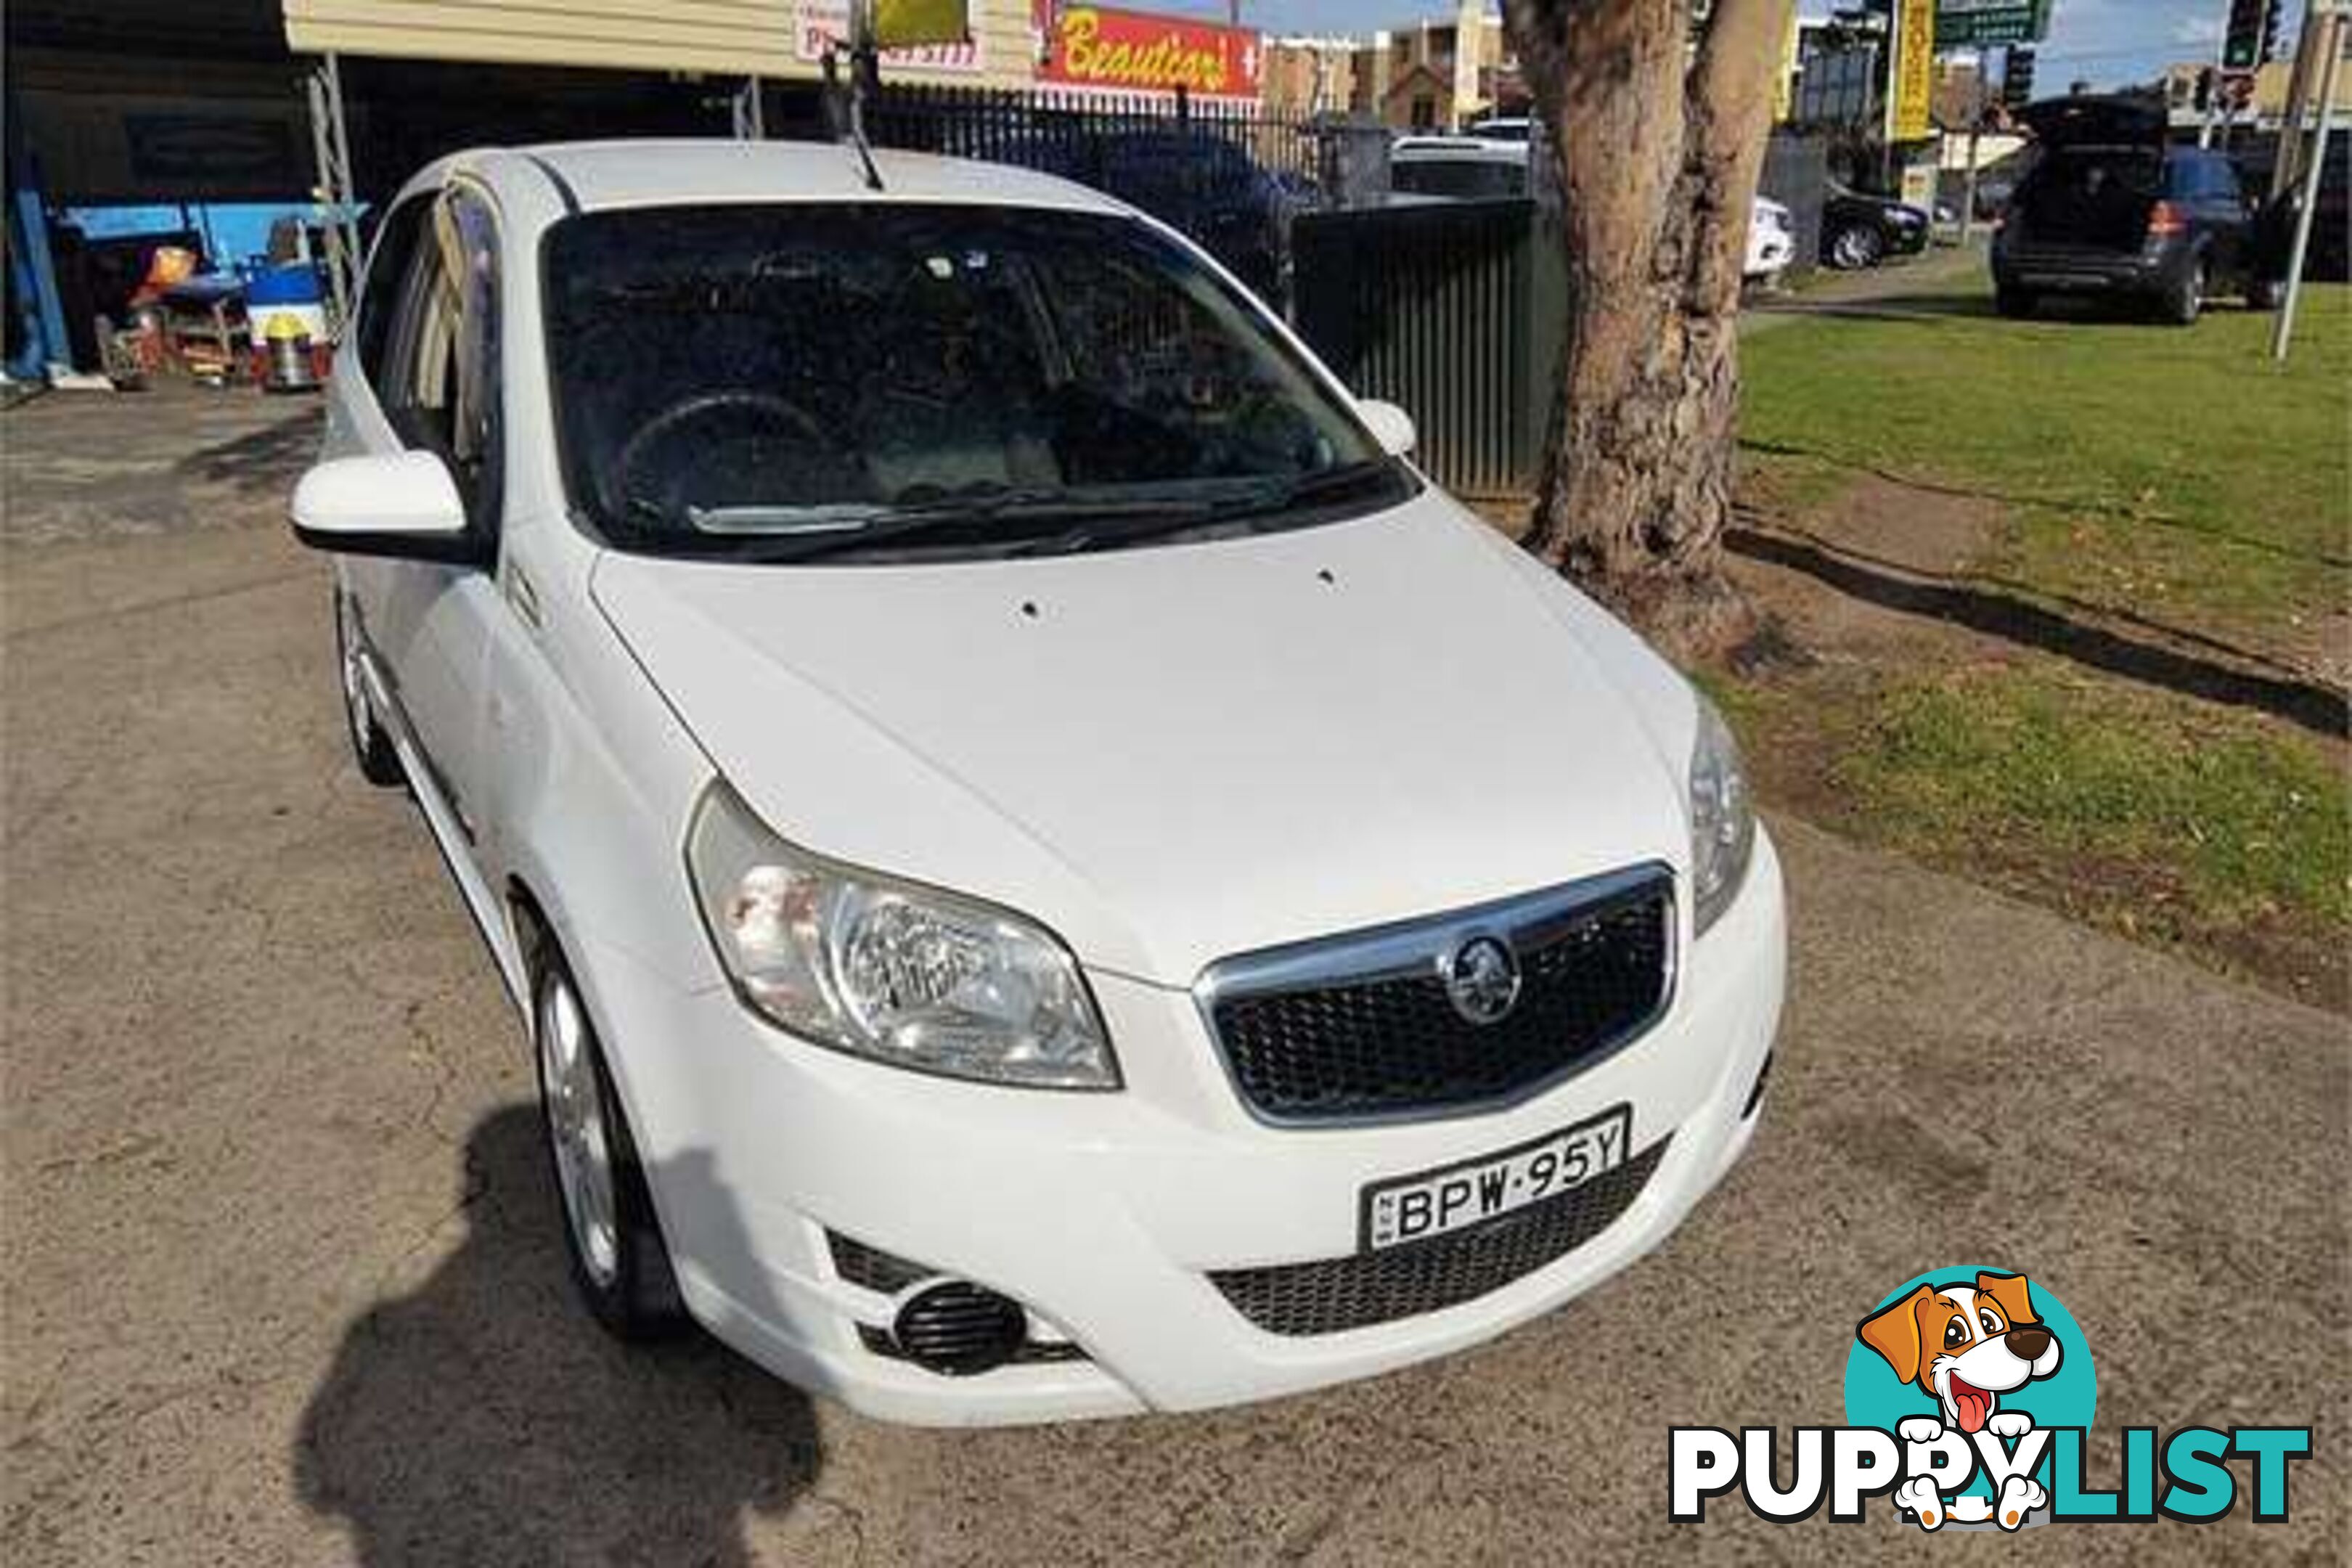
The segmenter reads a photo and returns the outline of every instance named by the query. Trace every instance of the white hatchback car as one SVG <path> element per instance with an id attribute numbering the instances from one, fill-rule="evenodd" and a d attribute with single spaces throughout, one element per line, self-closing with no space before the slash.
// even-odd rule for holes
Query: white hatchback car
<path id="1" fill-rule="evenodd" d="M 1751 281 L 1772 279 L 1785 269 L 1794 258 L 1796 245 L 1795 219 L 1792 211 L 1783 204 L 1759 195 L 1753 200 L 1743 264 L 1743 277 Z"/>
<path id="2" fill-rule="evenodd" d="M 780 1375 L 885 1417 L 952 1425 L 1212 1406 L 1361 1376 L 1468 1345 L 1559 1305 L 1658 1244 L 1750 1137 L 1783 994 L 1783 890 L 1727 735 L 1703 699 L 1630 633 L 1419 477 L 1403 414 L 1356 399 L 1212 261 L 1164 227 L 1082 187 L 1005 168 L 889 154 L 874 180 L 835 146 L 620 143 L 467 153 L 429 169 L 388 208 L 331 396 L 327 456 L 294 496 L 297 534 L 331 552 L 343 690 L 362 770 L 411 790 L 530 1031 L 574 1279 L 605 1325 L 632 1336 L 692 1319 Z"/>

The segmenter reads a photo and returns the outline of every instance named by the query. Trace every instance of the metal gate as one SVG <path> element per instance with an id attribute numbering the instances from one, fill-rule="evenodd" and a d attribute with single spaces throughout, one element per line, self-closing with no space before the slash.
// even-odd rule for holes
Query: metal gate
<path id="1" fill-rule="evenodd" d="M 1568 287 L 1559 245 L 1529 200 L 1439 203 L 1300 215 L 1292 226 L 1294 324 L 1311 347 L 1359 395 L 1395 402 L 1413 416 L 1419 433 L 1418 460 L 1433 479 L 1459 496 L 1498 497 L 1524 494 L 1533 488 L 1556 395 L 1559 354 L 1565 329 Z"/>
<path id="2" fill-rule="evenodd" d="M 1072 179 L 1109 194 L 1171 225 L 1210 250 L 1262 298 L 1279 309 L 1286 294 L 1286 231 L 1296 211 L 1325 202 L 1343 145 L 1364 129 L 1264 112 L 1254 105 L 1192 100 L 1181 91 L 1171 99 L 993 91 L 892 84 L 867 104 L 866 129 L 877 145 L 1015 164 Z"/>

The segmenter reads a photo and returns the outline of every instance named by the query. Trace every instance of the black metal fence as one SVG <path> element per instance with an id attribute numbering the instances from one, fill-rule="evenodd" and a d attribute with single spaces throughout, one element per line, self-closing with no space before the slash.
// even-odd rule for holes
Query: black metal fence
<path id="1" fill-rule="evenodd" d="M 893 83 L 884 88 L 866 109 L 867 132 L 877 144 L 1065 171 L 1119 172 L 1118 144 L 1137 139 L 1175 136 L 1225 145 L 1248 158 L 1263 174 L 1294 191 L 1311 192 L 1323 179 L 1323 145 L 1346 127 L 1343 122 L 1279 116 L 1239 100 L 1197 100 L 1181 91 L 1171 97 L 1023 90 L 992 90 Z"/>
<path id="2" fill-rule="evenodd" d="M 1285 117 L 1237 101 L 1150 97 L 891 85 L 876 96 L 866 111 L 869 136 L 877 145 L 1015 164 L 1079 181 L 1152 214 L 1201 243 L 1277 309 L 1287 303 L 1289 226 L 1297 214 L 1378 196 L 1365 166 L 1386 154 L 1383 129 L 1339 119 Z"/>
<path id="3" fill-rule="evenodd" d="M 1795 254 L 1786 272 L 1791 279 L 1813 271 L 1818 265 L 1829 174 L 1826 137 L 1819 133 L 1776 132 L 1769 140 L 1759 182 L 1759 193 L 1790 207 L 1794 227 Z"/>
<path id="4" fill-rule="evenodd" d="M 1533 202 L 1524 199 L 1422 205 L 1302 216 L 1295 228 L 1295 324 L 1320 357 L 1360 395 L 1396 402 L 1415 416 L 1423 467 L 1450 491 L 1471 497 L 1517 496 L 1533 487 L 1552 409 L 1569 296 L 1562 251 Z"/>
<path id="5" fill-rule="evenodd" d="M 1559 249 L 1531 201 L 1390 203 L 1386 179 L 1389 131 L 1360 121 L 1286 119 L 1241 103 L 891 85 L 867 103 L 866 126 L 877 145 L 1016 164 L 1074 179 L 1129 202 L 1194 238 L 1295 325 L 1303 338 L 1359 394 L 1397 402 L 1416 418 L 1423 467 L 1449 489 L 1470 497 L 1517 494 L 1532 485 L 1554 399 L 1553 379 L 1565 321 L 1567 283 Z"/>

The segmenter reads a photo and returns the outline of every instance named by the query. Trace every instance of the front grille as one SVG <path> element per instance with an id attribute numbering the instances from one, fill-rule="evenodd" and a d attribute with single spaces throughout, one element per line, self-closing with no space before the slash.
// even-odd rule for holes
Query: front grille
<path id="1" fill-rule="evenodd" d="M 1234 960 L 1217 965 L 1208 980 L 1208 1016 L 1241 1096 L 1258 1114 L 1276 1121 L 1316 1121 L 1442 1113 L 1508 1100 L 1588 1064 L 1636 1037 L 1663 1012 L 1670 986 L 1674 915 L 1671 875 L 1653 867 L 1493 910 Z M 1498 1023 L 1473 1024 L 1456 1011 L 1438 965 L 1471 934 L 1493 934 L 1511 946 L 1522 976 L 1517 1001 Z"/>
<path id="2" fill-rule="evenodd" d="M 1421 1315 L 1475 1300 L 1564 1257 L 1612 1224 L 1642 1192 L 1671 1142 L 1671 1134 L 1604 1175 L 1479 1226 L 1388 1249 L 1300 1264 L 1213 1271 L 1209 1278 L 1239 1311 L 1263 1331 L 1289 1337 L 1328 1334 Z"/>

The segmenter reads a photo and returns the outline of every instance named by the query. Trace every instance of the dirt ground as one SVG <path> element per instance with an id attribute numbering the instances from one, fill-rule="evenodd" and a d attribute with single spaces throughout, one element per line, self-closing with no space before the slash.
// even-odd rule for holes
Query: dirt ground
<path id="1" fill-rule="evenodd" d="M 520 1032 L 412 808 L 356 778 L 335 709 L 324 566 L 285 537 L 282 498 L 311 437 L 304 411 L 255 400 L 199 405 L 46 399 L 0 416 L 7 520 L 0 554 L 0 934 L 5 935 L 0 1089 L 0 1548 L 10 1564 L 1463 1563 L 1880 1560 L 1913 1549 L 1890 1515 L 1773 1527 L 1726 1499 L 1701 1526 L 1666 1521 L 1667 1427 L 1842 1422 L 1841 1375 L 1858 1318 L 1916 1271 L 1991 1262 L 2026 1271 L 2084 1326 L 2099 1378 L 2091 1482 L 2111 1486 L 2124 1425 L 2315 1424 L 2319 1452 L 2294 1468 L 2291 1521 L 2065 1527 L 1933 1551 L 2045 1561 L 2344 1561 L 2352 1545 L 2351 1079 L 2344 1022 L 1780 816 L 1793 919 L 1792 991 L 1765 1123 L 1753 1152 L 1663 1248 L 1569 1308 L 1474 1352 L 1348 1389 L 1214 1415 L 964 1435 L 888 1428 L 801 1395 L 705 1341 L 631 1352 L 605 1340 L 569 1301 Z"/>
<path id="2" fill-rule="evenodd" d="M 1763 732 L 1749 748 L 1764 800 L 1824 826 L 1866 837 L 1881 836 L 1840 782 L 1839 768 L 1886 684 L 1922 673 L 2006 669 L 2078 644 L 2094 649 L 2093 662 L 2077 667 L 2087 679 L 2104 668 L 2116 693 L 2200 709 L 2199 700 L 2172 690 L 2202 683 L 2217 714 L 2273 702 L 2284 722 L 2298 711 L 2296 694 L 2326 690 L 2325 680 L 2282 681 L 2280 668 L 2084 604 L 2051 605 L 1985 572 L 2000 551 L 2003 510 L 1990 498 L 1906 484 L 1874 473 L 1844 476 L 1826 500 L 1811 497 L 1785 476 L 1750 472 L 1729 543 L 1728 572 L 1769 617 L 1766 636 L 1732 657 L 1731 667 L 1764 700 Z M 1948 869 L 2145 940 L 2169 942 L 2206 962 L 2340 1013 L 2352 1010 L 2352 958 L 2331 923 L 2285 910 L 2241 919 L 2209 918 L 2184 903 L 2166 867 L 2120 857 L 2063 856 L 1995 840 L 1968 843 L 1942 861 Z M 2328 735 L 2317 742 L 2352 778 L 2352 747 Z M 2166 921 L 2137 927 L 2137 913 L 2160 910 Z"/>

